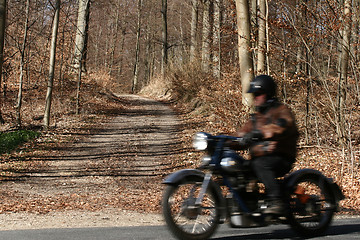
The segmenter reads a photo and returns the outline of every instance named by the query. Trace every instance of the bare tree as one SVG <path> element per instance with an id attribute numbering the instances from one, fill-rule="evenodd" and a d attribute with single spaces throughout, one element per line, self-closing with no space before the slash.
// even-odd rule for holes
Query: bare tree
<path id="1" fill-rule="evenodd" d="M 259 0 L 259 6 L 258 27 L 258 47 L 257 58 L 258 56 L 257 63 L 257 74 L 264 74 L 266 69 L 265 67 L 266 65 L 266 0 Z"/>
<path id="2" fill-rule="evenodd" d="M 4 45 L 6 21 L 6 7 L 7 1 L 5 0 L 0 0 L 0 88 L 1 90 L 1 85 L 3 61 L 4 57 L 3 55 L 4 49 Z M 0 122 L 1 124 L 5 123 L 5 122 L 2 116 L 2 96 L 0 96 Z"/>
<path id="3" fill-rule="evenodd" d="M 78 16 L 77 23 L 77 27 L 75 43 L 74 64 L 74 68 L 78 70 L 77 92 L 76 95 L 76 114 L 80 114 L 80 92 L 82 77 L 82 72 L 86 72 L 86 66 L 85 62 L 87 49 L 88 29 L 90 9 L 90 0 L 79 0 Z"/>
<path id="4" fill-rule="evenodd" d="M 87 41 L 87 33 L 89 17 L 90 5 L 90 0 L 79 0 L 78 14 L 77 23 L 74 54 L 74 63 L 73 68 L 78 69 L 80 65 L 80 61 L 84 62 L 85 58 Z M 86 73 L 86 67 L 85 63 L 82 63 L 82 71 Z"/>
<path id="5" fill-rule="evenodd" d="M 237 19 L 238 39 L 238 49 L 239 57 L 240 71 L 242 86 L 242 101 L 245 106 L 251 106 L 252 102 L 252 98 L 251 94 L 246 93 L 249 87 L 250 83 L 254 76 L 253 69 L 253 62 L 250 49 L 251 45 L 250 40 L 250 26 L 251 26 L 250 22 L 249 5 L 248 0 L 236 0 Z"/>
<path id="6" fill-rule="evenodd" d="M 300 42 L 297 47 L 296 58 L 295 73 L 298 74 L 302 73 L 303 69 L 303 63 L 305 62 L 304 57 L 304 47 L 302 43 L 300 36 L 298 42 Z M 306 18 L 304 18 L 306 15 L 306 11 L 305 9 L 303 0 L 297 0 L 297 1 L 296 5 L 298 14 L 297 17 L 299 23 L 305 25 L 306 23 Z"/>
<path id="7" fill-rule="evenodd" d="M 214 10 L 213 37 L 213 45 L 214 47 L 212 60 L 213 64 L 213 75 L 218 79 L 222 78 L 221 77 L 221 31 L 222 11 L 222 1 L 220 0 L 215 0 L 214 3 Z"/>
<path id="8" fill-rule="evenodd" d="M 132 93 L 135 93 L 136 89 L 137 90 L 139 74 L 139 63 L 140 45 L 141 26 L 141 16 L 142 0 L 138 0 L 138 11 L 137 28 L 136 47 L 135 54 L 134 73 L 134 75 L 132 87 Z"/>
<path id="9" fill-rule="evenodd" d="M 168 37 L 167 18 L 167 0 L 162 0 L 162 11 L 161 9 L 162 17 L 162 53 L 161 72 L 162 76 L 165 77 L 165 69 L 167 65 L 168 61 Z"/>
<path id="10" fill-rule="evenodd" d="M 338 99 L 338 111 L 337 132 L 341 143 L 344 144 L 345 132 L 345 121 L 344 117 L 346 94 L 346 89 L 348 72 L 349 58 L 350 47 L 351 25 L 351 9 L 352 7 L 351 0 L 345 0 L 344 3 L 343 24 L 342 45 L 342 49 L 340 61 L 340 73 Z"/>
<path id="11" fill-rule="evenodd" d="M 110 77 L 113 71 L 115 56 L 116 49 L 119 29 L 120 14 L 119 7 L 120 0 L 116 0 L 118 1 L 114 4 L 115 18 L 113 23 L 114 27 L 111 28 L 113 38 L 112 41 L 110 48 L 110 52 L 109 69 L 109 73 Z"/>
<path id="12" fill-rule="evenodd" d="M 195 60 L 197 51 L 197 42 L 198 16 L 199 0 L 192 0 L 191 3 L 192 3 L 191 14 L 191 27 L 190 32 L 191 30 L 190 36 L 191 34 L 190 47 L 190 62 L 192 62 Z"/>
<path id="13" fill-rule="evenodd" d="M 23 98 L 23 81 L 24 75 L 25 55 L 25 50 L 27 43 L 28 32 L 29 14 L 30 0 L 26 0 L 25 24 L 24 29 L 23 42 L 20 51 L 20 65 L 19 88 L 18 92 L 17 103 L 15 107 L 16 109 L 16 124 L 21 127 L 21 110 Z"/>
<path id="14" fill-rule="evenodd" d="M 210 13 L 211 5 L 211 1 L 209 0 L 205 0 L 204 3 L 203 18 L 203 22 L 202 41 L 202 69 L 205 73 L 209 71 L 210 59 L 210 50 L 211 32 Z"/>
<path id="15" fill-rule="evenodd" d="M 121 55 L 120 53 L 120 59 L 118 60 L 119 62 L 118 70 L 119 76 L 121 76 L 123 72 L 123 55 L 125 54 L 122 54 L 124 51 L 125 43 L 126 33 L 126 29 L 124 26 L 121 30 L 121 34 L 120 49 Z"/>
<path id="16" fill-rule="evenodd" d="M 49 71 L 47 87 L 47 91 L 45 103 L 44 120 L 44 129 L 47 130 L 49 126 L 50 120 L 50 115 L 52 98 L 53 86 L 55 67 L 56 48 L 57 44 L 57 38 L 59 22 L 61 0 L 56 0 L 55 11 L 52 30 L 51 46 L 50 53 Z"/>

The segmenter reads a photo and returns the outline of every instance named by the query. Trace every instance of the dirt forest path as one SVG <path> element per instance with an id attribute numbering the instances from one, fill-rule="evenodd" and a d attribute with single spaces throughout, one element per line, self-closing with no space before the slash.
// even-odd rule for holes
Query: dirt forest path
<path id="1" fill-rule="evenodd" d="M 14 180 L 1 183 L 2 198 L 0 203 L 6 211 L 0 214 L 0 230 L 12 229 L 66 227 L 107 226 L 118 226 L 152 224 L 161 224 L 163 218 L 158 214 L 162 188 L 161 181 L 166 173 L 173 171 L 172 161 L 181 151 L 177 137 L 177 133 L 180 122 L 172 110 L 165 104 L 143 97 L 132 95 L 120 95 L 121 100 L 126 102 L 131 107 L 121 112 L 109 122 L 100 123 L 95 134 L 82 137 L 80 141 L 56 150 L 47 156 L 38 157 L 42 161 L 46 163 L 46 167 L 40 171 L 31 171 L 21 174 Z"/>

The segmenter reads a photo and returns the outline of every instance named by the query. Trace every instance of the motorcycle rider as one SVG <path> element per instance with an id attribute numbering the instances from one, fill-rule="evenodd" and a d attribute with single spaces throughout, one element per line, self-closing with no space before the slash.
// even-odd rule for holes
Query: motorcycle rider
<path id="1" fill-rule="evenodd" d="M 276 84 L 273 78 L 267 75 L 259 75 L 252 80 L 248 92 L 253 94 L 254 100 L 255 112 L 245 124 L 236 132 L 235 136 L 239 137 L 239 142 L 240 146 L 249 148 L 251 156 L 251 166 L 258 178 L 265 186 L 267 197 L 269 200 L 269 205 L 263 212 L 268 214 L 281 215 L 284 211 L 284 207 L 281 198 L 281 190 L 276 178 L 283 176 L 291 170 L 292 166 L 295 161 L 297 149 L 297 140 L 299 135 L 293 114 L 290 108 L 286 105 L 278 101 L 276 97 Z"/>

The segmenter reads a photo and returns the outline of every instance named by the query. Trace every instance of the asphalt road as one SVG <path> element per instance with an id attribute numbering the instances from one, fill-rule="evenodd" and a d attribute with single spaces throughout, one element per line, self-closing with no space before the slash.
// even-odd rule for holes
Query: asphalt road
<path id="1" fill-rule="evenodd" d="M 97 228 L 53 229 L 29 230 L 0 231 L 0 239 L 5 240 L 90 240 L 138 240 L 152 239 L 163 240 L 174 239 L 165 226 L 145 226 L 141 227 L 131 227 Z M 267 239 L 301 239 L 286 225 L 276 225 L 262 228 L 242 229 L 231 229 L 226 225 L 222 225 L 212 239 L 223 240 Z M 334 220 L 333 224 L 323 236 L 319 236 L 312 239 L 324 239 L 328 240 L 341 238 L 341 240 L 360 239 L 360 218 L 347 218 Z"/>

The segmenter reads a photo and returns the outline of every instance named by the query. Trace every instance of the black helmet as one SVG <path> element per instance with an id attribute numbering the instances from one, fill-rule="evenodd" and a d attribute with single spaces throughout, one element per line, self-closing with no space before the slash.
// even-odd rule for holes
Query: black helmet
<path id="1" fill-rule="evenodd" d="M 256 77 L 250 82 L 250 86 L 248 91 L 246 92 L 249 93 L 265 93 L 269 99 L 275 96 L 276 94 L 276 84 L 274 80 L 271 76 L 265 75 L 260 75 Z"/>

